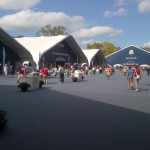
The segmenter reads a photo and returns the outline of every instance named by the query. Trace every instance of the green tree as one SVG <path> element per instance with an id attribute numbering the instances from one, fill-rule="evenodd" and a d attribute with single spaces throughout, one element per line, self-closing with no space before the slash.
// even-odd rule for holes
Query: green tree
<path id="1" fill-rule="evenodd" d="M 95 42 L 91 44 L 89 43 L 86 45 L 87 49 L 102 49 L 103 47 L 102 43 L 99 43 Z"/>
<path id="2" fill-rule="evenodd" d="M 60 25 L 58 26 L 51 27 L 53 26 L 50 25 L 45 25 L 45 26 L 40 28 L 40 30 L 34 35 L 37 36 L 52 36 L 63 35 L 67 35 L 68 34 L 65 27 Z"/>
<path id="3" fill-rule="evenodd" d="M 119 48 L 114 46 L 115 45 L 109 42 L 107 42 L 97 43 L 96 42 L 91 44 L 88 43 L 86 47 L 88 48 L 86 49 L 101 49 L 103 54 L 104 54 L 104 56 L 110 55 L 111 54 L 117 51 Z"/>
<path id="4" fill-rule="evenodd" d="M 145 48 L 141 48 L 143 49 L 149 52 L 150 52 L 150 47 L 143 47 Z"/>
<path id="5" fill-rule="evenodd" d="M 15 36 L 11 36 L 14 38 L 21 38 L 25 36 L 22 35 L 19 35 Z"/>

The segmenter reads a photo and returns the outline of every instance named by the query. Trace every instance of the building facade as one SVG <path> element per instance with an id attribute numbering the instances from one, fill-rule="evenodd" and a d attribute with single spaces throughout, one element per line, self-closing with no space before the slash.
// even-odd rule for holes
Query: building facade
<path id="1" fill-rule="evenodd" d="M 150 52 L 144 50 L 136 46 L 132 45 L 130 46 L 129 46 L 118 51 L 106 57 L 107 64 L 114 65 L 114 64 L 129 65 L 139 65 L 146 64 L 150 65 Z"/>

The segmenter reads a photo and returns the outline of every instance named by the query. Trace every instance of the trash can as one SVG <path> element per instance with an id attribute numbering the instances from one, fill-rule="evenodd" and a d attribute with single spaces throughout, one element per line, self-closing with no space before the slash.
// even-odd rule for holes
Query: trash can
<path id="1" fill-rule="evenodd" d="M 26 82 L 30 84 L 31 88 L 28 89 L 31 90 L 39 89 L 39 76 L 33 76 L 30 74 L 31 75 L 27 75 L 26 78 Z"/>
<path id="2" fill-rule="evenodd" d="M 75 70 L 74 74 L 75 75 L 73 76 L 78 78 L 78 81 L 81 81 L 82 79 L 82 72 L 79 70 Z"/>

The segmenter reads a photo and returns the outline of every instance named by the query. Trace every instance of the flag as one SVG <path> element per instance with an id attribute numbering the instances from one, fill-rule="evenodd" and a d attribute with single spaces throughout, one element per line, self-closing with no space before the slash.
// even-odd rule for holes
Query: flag
<path id="1" fill-rule="evenodd" d="M 40 63 L 41 56 L 41 52 L 39 52 L 39 61 Z"/>
<path id="2" fill-rule="evenodd" d="M 41 52 L 39 52 L 39 58 L 37 66 L 38 71 L 41 67 Z"/>
<path id="3" fill-rule="evenodd" d="M 5 64 L 6 53 L 5 52 L 5 48 L 3 46 L 3 68 Z"/>
<path id="4" fill-rule="evenodd" d="M 42 66 L 44 69 L 45 65 L 45 59 L 43 54 L 42 62 Z"/>

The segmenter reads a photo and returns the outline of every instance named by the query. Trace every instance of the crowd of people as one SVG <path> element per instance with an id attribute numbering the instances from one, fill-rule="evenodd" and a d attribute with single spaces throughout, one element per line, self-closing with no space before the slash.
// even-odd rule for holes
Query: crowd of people
<path id="1" fill-rule="evenodd" d="M 5 64 L 3 68 L 4 79 L 5 78 L 12 78 L 10 77 L 14 78 L 14 76 L 17 76 L 17 83 L 24 82 L 25 82 L 26 78 L 26 69 L 27 65 L 25 64 L 26 65 L 22 65 L 18 63 L 16 66 L 9 65 Z"/>
<path id="2" fill-rule="evenodd" d="M 140 70 L 139 66 L 135 65 L 135 66 L 128 65 L 130 66 L 122 66 L 118 68 L 115 68 L 111 66 L 107 66 L 105 70 L 106 72 L 106 76 L 108 80 L 111 76 L 112 75 L 114 74 L 115 70 L 115 69 L 119 70 L 123 72 L 123 76 L 127 79 L 128 89 L 129 90 L 133 90 L 137 92 L 139 91 L 139 82 L 141 78 L 141 68 Z M 149 75 L 148 73 L 147 75 Z"/>
<path id="3" fill-rule="evenodd" d="M 77 64 L 76 65 L 66 66 L 65 65 L 63 66 L 59 64 L 59 65 L 52 68 L 51 70 L 53 74 L 53 75 L 58 77 L 61 83 L 63 83 L 65 75 L 68 77 L 70 76 L 73 77 L 75 70 L 79 70 L 82 72 L 83 76 L 86 75 L 95 75 L 96 73 L 101 74 L 105 74 L 107 79 L 110 79 L 111 77 L 115 72 L 115 70 L 119 70 L 123 72 L 123 76 L 126 77 L 128 85 L 128 89 L 131 90 L 139 91 L 139 83 L 141 76 L 141 70 L 145 69 L 144 68 L 140 68 L 137 66 L 122 66 L 118 68 L 109 65 L 105 66 L 99 66 L 94 65 L 90 67 L 86 66 L 87 65 L 82 66 Z M 17 83 L 24 82 L 26 81 L 26 69 L 27 65 L 21 65 L 19 63 L 14 67 L 12 66 L 8 66 L 6 63 L 3 68 L 4 78 L 10 77 L 14 77 L 14 74 L 17 75 Z M 33 68 L 33 71 L 39 72 L 39 76 L 40 80 L 44 82 L 44 84 L 48 84 L 48 78 L 50 75 L 50 71 L 48 68 L 44 67 L 39 70 L 37 70 Z M 149 75 L 150 68 L 145 68 L 146 72 L 147 70 L 147 75 Z"/>

